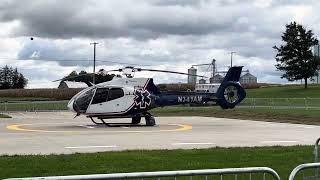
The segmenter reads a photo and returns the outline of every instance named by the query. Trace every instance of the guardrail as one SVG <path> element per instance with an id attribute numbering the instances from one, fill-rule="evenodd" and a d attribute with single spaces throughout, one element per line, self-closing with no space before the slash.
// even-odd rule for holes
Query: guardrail
<path id="1" fill-rule="evenodd" d="M 315 109 L 320 110 L 320 98 L 247 98 L 236 107 L 243 108 L 260 108 L 281 109 L 304 109 L 308 110 Z M 68 101 L 6 101 L 4 102 L 0 102 L 0 112 L 4 112 L 4 113 L 8 112 L 21 111 L 33 112 L 50 111 L 62 111 L 67 110 L 67 105 Z"/>
<path id="2" fill-rule="evenodd" d="M 295 180 L 299 172 L 300 172 L 306 169 L 313 169 L 320 168 L 320 163 L 309 163 L 305 164 L 302 164 L 293 169 L 293 170 L 290 175 L 289 178 L 289 180 Z M 318 173 L 313 176 L 305 177 L 304 175 L 303 179 L 319 179 Z"/>
<path id="3" fill-rule="evenodd" d="M 244 107 L 257 108 L 261 107 L 262 108 L 266 108 L 285 109 L 320 109 L 320 98 L 245 98 L 244 101 L 239 104 L 239 107 Z"/>
<path id="4" fill-rule="evenodd" d="M 262 180 L 266 180 L 266 174 L 270 174 L 272 178 L 276 180 L 280 180 L 278 173 L 272 169 L 268 167 L 248 167 L 246 168 L 237 168 L 215 169 L 193 170 L 171 171 L 146 172 L 126 173 L 104 174 L 83 175 L 65 176 L 56 176 L 40 177 L 20 178 L 6 179 L 9 180 L 18 180 L 16 179 L 25 180 L 32 180 L 36 179 L 49 180 L 56 180 L 61 179 L 76 180 L 82 179 L 83 180 L 114 179 L 131 179 L 157 178 L 158 180 L 164 177 L 174 177 L 175 179 L 178 177 L 190 177 L 190 179 L 195 176 L 204 176 L 204 179 L 208 179 L 209 176 L 216 175 L 220 176 L 220 179 L 223 180 L 223 175 L 234 175 L 233 179 L 237 180 L 240 174 L 249 174 L 248 180 L 255 179 L 255 180 L 258 178 L 253 178 L 254 174 L 258 173 L 262 173 Z"/>
<path id="5" fill-rule="evenodd" d="M 318 156 L 318 146 L 320 142 L 320 138 L 318 138 L 314 146 L 314 153 L 313 151 L 314 155 L 314 161 L 315 163 L 319 161 Z"/>

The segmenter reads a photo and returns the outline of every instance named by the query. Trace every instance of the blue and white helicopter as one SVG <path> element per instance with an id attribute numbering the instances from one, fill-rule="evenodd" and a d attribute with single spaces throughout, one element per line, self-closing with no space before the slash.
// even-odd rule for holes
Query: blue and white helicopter
<path id="1" fill-rule="evenodd" d="M 230 68 L 223 81 L 220 85 L 216 93 L 183 91 L 169 91 L 161 92 L 157 86 L 154 83 L 152 78 L 134 78 L 133 75 L 135 72 L 146 71 L 160 72 L 190 75 L 190 74 L 178 72 L 161 70 L 147 69 L 131 67 L 127 67 L 111 71 L 120 71 L 128 78 L 121 78 L 115 77 L 110 81 L 94 85 L 83 90 L 74 96 L 68 103 L 68 108 L 79 115 L 84 115 L 91 119 L 93 123 L 100 124 L 111 125 L 105 121 L 105 119 L 124 118 L 132 118 L 131 124 L 138 124 L 141 122 L 141 118 L 144 117 L 147 126 L 153 126 L 156 124 L 154 116 L 148 111 L 154 108 L 174 105 L 187 104 L 196 104 L 213 103 L 224 109 L 234 108 L 238 104 L 246 97 L 246 92 L 241 86 L 239 82 L 240 75 L 242 70 L 242 66 L 236 66 Z M 99 120 L 102 122 L 97 122 L 94 118 Z"/>

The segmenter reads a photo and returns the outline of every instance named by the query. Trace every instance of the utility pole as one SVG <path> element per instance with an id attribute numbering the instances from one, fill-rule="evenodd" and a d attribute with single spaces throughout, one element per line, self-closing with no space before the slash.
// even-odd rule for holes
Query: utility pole
<path id="1" fill-rule="evenodd" d="M 231 56 L 231 66 L 229 67 L 233 67 L 233 54 L 237 53 L 233 51 L 230 52 Z"/>
<path id="2" fill-rule="evenodd" d="M 94 59 L 93 57 L 94 62 L 93 67 L 93 84 L 95 84 L 95 70 L 96 56 L 96 45 L 100 43 L 94 42 L 92 43 L 89 44 L 92 45 L 93 45 L 94 49 L 94 55 L 93 53 Z"/>

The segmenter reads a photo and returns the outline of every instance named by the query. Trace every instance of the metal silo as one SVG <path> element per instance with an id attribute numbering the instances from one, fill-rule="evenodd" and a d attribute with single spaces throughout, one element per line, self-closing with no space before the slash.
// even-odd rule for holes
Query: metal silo
<path id="1" fill-rule="evenodd" d="M 197 81 L 196 74 L 197 76 L 197 69 L 196 69 L 193 67 L 192 67 L 188 69 L 188 74 L 191 74 L 189 75 L 188 76 L 188 84 L 190 84 L 195 85 Z"/>

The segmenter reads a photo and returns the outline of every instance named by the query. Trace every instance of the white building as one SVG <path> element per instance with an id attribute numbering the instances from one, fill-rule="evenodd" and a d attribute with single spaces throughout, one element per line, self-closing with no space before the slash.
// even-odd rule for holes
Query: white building
<path id="1" fill-rule="evenodd" d="M 195 91 L 198 92 L 205 92 L 216 93 L 220 85 L 221 84 L 196 84 L 195 87 Z"/>
<path id="2" fill-rule="evenodd" d="M 58 87 L 59 89 L 66 88 L 87 88 L 88 86 L 87 84 L 83 82 L 67 81 L 61 81 Z"/>
<path id="3" fill-rule="evenodd" d="M 209 79 L 211 80 L 209 80 L 211 84 L 220 83 L 223 81 L 224 77 L 219 74 L 215 74 L 214 76 Z"/>
<path id="4" fill-rule="evenodd" d="M 257 77 L 254 76 L 248 72 L 249 73 L 247 73 L 240 77 L 240 83 L 243 84 L 253 84 L 257 83 Z"/>

